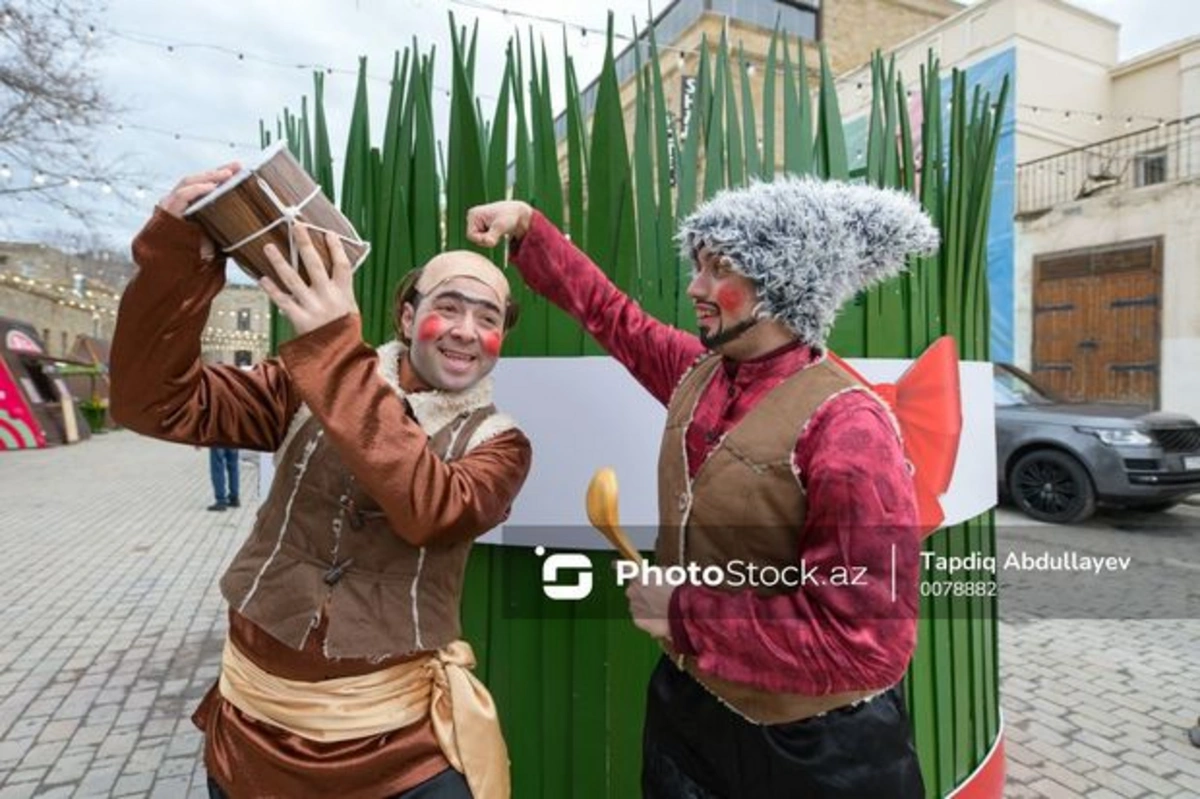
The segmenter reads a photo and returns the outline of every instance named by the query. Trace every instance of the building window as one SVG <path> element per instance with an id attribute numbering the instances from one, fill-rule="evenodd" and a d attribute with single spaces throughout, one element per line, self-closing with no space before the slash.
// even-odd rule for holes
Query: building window
<path id="1" fill-rule="evenodd" d="M 60 355 L 65 357 L 68 352 L 68 331 L 61 331 L 61 348 Z"/>
<path id="2" fill-rule="evenodd" d="M 248 367 L 252 365 L 253 355 L 251 351 L 247 350 L 236 350 L 234 353 L 234 364 L 239 367 Z"/>
<path id="3" fill-rule="evenodd" d="M 251 310 L 245 308 L 237 310 L 237 331 L 251 331 L 251 319 L 252 317 Z"/>
<path id="4" fill-rule="evenodd" d="M 48 353 L 50 347 L 52 343 L 51 338 L 51 330 L 48 328 L 42 328 L 42 343 Z"/>
<path id="5" fill-rule="evenodd" d="M 1135 182 L 1138 187 L 1153 185 L 1165 182 L 1167 178 L 1167 151 L 1165 147 L 1141 153 L 1135 157 Z"/>

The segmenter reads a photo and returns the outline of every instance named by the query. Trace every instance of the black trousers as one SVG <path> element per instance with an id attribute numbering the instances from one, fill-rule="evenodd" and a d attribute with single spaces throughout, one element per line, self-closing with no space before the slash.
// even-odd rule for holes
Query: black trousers
<path id="1" fill-rule="evenodd" d="M 924 790 L 909 722 L 899 691 L 894 689 L 859 705 L 801 721 L 778 725 L 755 725 L 730 710 L 687 673 L 679 670 L 664 656 L 657 665 L 649 685 L 643 744 L 642 799 L 924 799 Z"/>
<path id="2" fill-rule="evenodd" d="M 464 775 L 451 768 L 444 771 L 391 799 L 472 799 L 472 794 Z M 224 793 L 214 780 L 209 777 L 207 785 L 210 799 L 228 799 L 228 795 Z"/>

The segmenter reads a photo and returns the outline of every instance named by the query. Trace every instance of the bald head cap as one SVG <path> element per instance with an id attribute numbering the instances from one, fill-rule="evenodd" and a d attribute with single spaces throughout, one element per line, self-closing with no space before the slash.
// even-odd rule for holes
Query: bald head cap
<path id="1" fill-rule="evenodd" d="M 488 289 L 501 309 L 507 308 L 510 297 L 510 287 L 506 276 L 491 261 L 479 254 L 469 251 L 460 250 L 446 252 L 434 257 L 425 265 L 415 287 L 422 297 L 428 297 L 441 285 L 455 278 L 467 278 L 477 282 Z"/>

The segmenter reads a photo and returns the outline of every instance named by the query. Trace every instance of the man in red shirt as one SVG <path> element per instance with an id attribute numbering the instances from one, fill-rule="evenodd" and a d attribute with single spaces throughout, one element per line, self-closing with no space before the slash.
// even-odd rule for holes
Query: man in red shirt
<path id="1" fill-rule="evenodd" d="M 898 688 L 915 646 L 919 537 L 912 480 L 895 420 L 881 400 L 825 356 L 824 342 L 838 308 L 860 291 L 903 270 L 906 255 L 936 249 L 938 234 L 911 196 L 864 186 L 787 178 L 720 193 L 682 222 L 679 241 L 694 270 L 687 292 L 696 309 L 699 337 L 657 321 L 617 288 L 543 216 L 522 202 L 498 202 L 468 212 L 468 237 L 487 248 L 510 236 L 510 258 L 532 288 L 569 313 L 669 411 L 659 461 L 660 523 L 655 565 L 717 567 L 726 577 L 720 585 L 651 586 L 635 580 L 627 589 L 633 621 L 667 649 L 648 687 L 642 775 L 644 797 L 788 797 L 857 799 L 868 796 L 919 798 L 924 793 L 909 724 Z"/>

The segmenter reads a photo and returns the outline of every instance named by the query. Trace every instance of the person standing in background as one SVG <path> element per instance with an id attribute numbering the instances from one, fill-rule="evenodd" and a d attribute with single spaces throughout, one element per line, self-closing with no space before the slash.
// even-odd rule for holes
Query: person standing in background
<path id="1" fill-rule="evenodd" d="M 238 450 L 233 448 L 213 447 L 209 449 L 210 467 L 210 475 L 215 499 L 214 504 L 208 506 L 207 511 L 223 512 L 226 508 L 240 508 L 239 495 L 240 491 Z"/>

